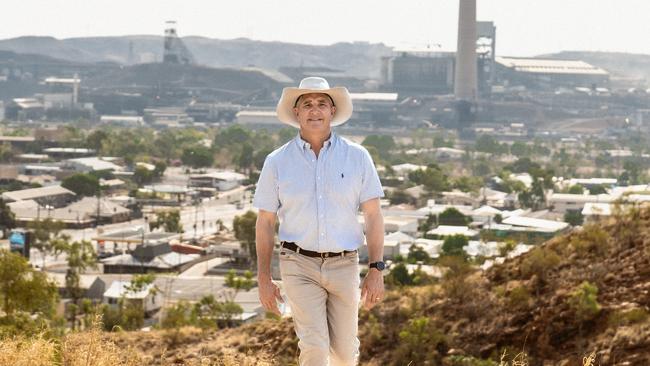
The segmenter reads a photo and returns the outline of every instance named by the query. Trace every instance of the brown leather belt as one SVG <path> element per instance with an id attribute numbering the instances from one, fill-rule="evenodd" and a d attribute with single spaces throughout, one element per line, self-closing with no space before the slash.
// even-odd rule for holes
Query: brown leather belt
<path id="1" fill-rule="evenodd" d="M 351 251 L 333 252 L 318 252 L 306 250 L 301 248 L 293 242 L 281 241 L 281 247 L 291 250 L 299 254 L 304 255 L 310 257 L 320 258 L 341 257 L 345 256 L 347 254 L 356 253 L 356 250 Z"/>

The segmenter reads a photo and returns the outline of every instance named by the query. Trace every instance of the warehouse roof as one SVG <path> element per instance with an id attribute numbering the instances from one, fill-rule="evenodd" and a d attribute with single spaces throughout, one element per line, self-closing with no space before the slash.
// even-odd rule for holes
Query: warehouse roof
<path id="1" fill-rule="evenodd" d="M 610 74 L 605 70 L 600 68 L 579 60 L 556 60 L 548 59 L 526 58 L 502 57 L 496 57 L 496 62 L 501 65 L 519 72 L 551 74 L 572 74 L 595 75 L 601 75 L 605 76 Z"/>

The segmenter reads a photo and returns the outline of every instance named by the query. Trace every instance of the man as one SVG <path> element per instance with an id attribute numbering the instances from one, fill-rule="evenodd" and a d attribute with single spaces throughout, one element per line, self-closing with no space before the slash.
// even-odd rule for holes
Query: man
<path id="1" fill-rule="evenodd" d="M 379 200 L 384 195 L 372 160 L 366 149 L 339 136 L 330 129 L 347 121 L 352 113 L 352 103 L 347 89 L 342 87 L 330 88 L 325 78 L 309 77 L 302 80 L 298 88 L 285 88 L 277 107 L 278 118 L 283 122 L 299 129 L 298 136 L 273 152 L 266 158 L 255 193 L 254 204 L 259 210 L 256 228 L 259 298 L 266 310 L 279 314 L 278 302 L 282 302 L 279 288 L 272 282 L 270 269 L 273 250 L 276 218 L 279 218 L 280 270 L 284 290 L 291 307 L 295 330 L 299 339 L 300 365 L 353 365 L 357 362 L 359 346 L 357 335 L 359 302 L 362 298 L 366 308 L 370 308 L 382 300 L 384 293 L 382 269 L 384 227 Z M 363 230 L 356 219 L 360 207 L 364 216 L 370 267 L 359 292 L 360 284 L 357 249 L 364 241 Z"/>

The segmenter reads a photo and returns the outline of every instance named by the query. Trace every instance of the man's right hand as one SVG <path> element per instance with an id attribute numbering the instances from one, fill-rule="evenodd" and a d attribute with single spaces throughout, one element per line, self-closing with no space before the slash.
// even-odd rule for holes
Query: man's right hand
<path id="1" fill-rule="evenodd" d="M 266 310 L 280 316 L 282 315 L 277 305 L 277 301 L 283 303 L 284 301 L 281 296 L 279 287 L 269 279 L 264 280 L 258 280 L 259 298 L 262 305 Z"/>

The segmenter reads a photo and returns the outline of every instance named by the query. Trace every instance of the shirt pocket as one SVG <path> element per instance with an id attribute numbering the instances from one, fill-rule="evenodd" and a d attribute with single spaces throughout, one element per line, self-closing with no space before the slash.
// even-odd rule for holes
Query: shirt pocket
<path id="1" fill-rule="evenodd" d="M 330 178 L 330 182 L 329 186 L 330 196 L 333 200 L 348 207 L 355 208 L 359 203 L 359 197 L 362 181 L 361 172 L 348 168 L 346 169 L 341 169 L 335 170 Z"/>

